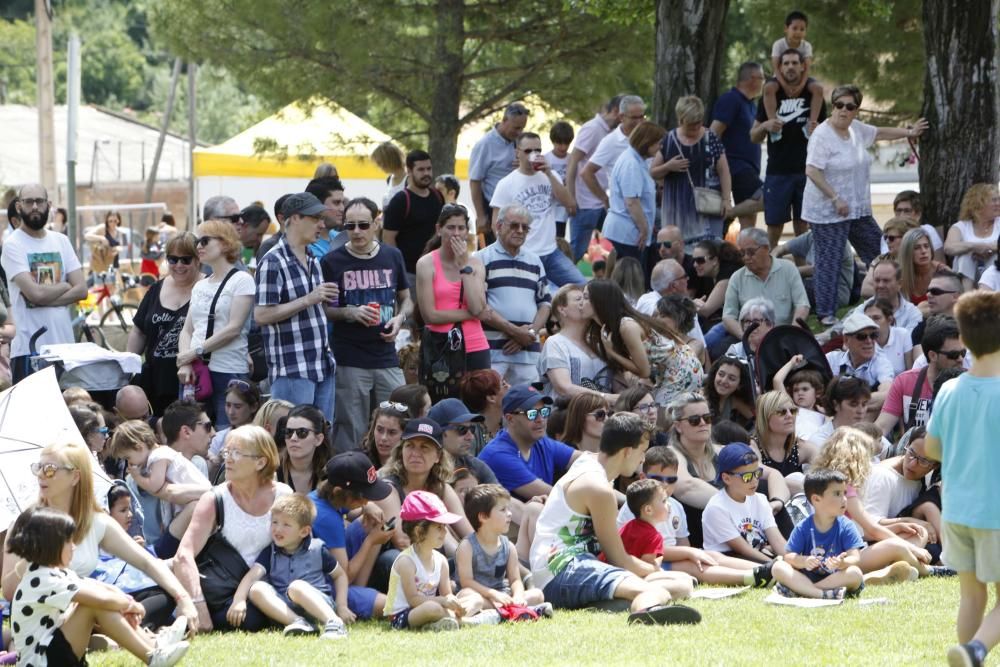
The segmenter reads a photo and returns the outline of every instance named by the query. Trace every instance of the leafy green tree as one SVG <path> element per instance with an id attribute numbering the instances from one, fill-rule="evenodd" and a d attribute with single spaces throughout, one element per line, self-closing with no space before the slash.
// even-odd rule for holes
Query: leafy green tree
<path id="1" fill-rule="evenodd" d="M 0 43 L 3 47 L 0 51 L 0 90 L 7 103 L 34 104 L 36 92 L 35 85 L 35 27 L 31 21 L 19 20 L 0 20 Z"/>

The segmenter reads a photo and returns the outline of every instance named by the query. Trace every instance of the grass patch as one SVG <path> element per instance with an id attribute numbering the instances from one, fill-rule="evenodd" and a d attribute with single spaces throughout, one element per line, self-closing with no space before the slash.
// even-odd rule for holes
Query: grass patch
<path id="1" fill-rule="evenodd" d="M 312 638 L 283 638 L 279 632 L 214 634 L 198 637 L 181 665 L 215 667 L 223 665 L 462 665 L 477 664 L 558 665 L 740 665 L 783 664 L 917 665 L 943 664 L 946 648 L 955 641 L 955 616 L 960 596 L 957 577 L 866 589 L 862 598 L 887 597 L 887 605 L 860 607 L 852 600 L 836 608 L 794 609 L 764 604 L 765 591 L 751 591 L 737 598 L 718 601 L 693 601 L 704 617 L 700 626 L 651 627 L 627 626 L 625 614 L 557 611 L 554 619 L 535 623 L 469 628 L 441 634 L 390 631 L 385 623 L 364 623 L 353 626 L 347 639 L 331 644 Z M 88 656 L 89 665 L 102 666 L 137 664 L 131 656 L 122 651 Z"/>

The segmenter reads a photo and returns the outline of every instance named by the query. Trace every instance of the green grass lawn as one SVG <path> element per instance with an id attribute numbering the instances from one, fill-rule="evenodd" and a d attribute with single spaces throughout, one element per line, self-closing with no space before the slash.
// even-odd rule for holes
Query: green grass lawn
<path id="1" fill-rule="evenodd" d="M 720 601 L 694 600 L 704 619 L 699 626 L 649 627 L 626 625 L 626 615 L 583 611 L 559 612 L 550 620 L 533 623 L 469 628 L 441 634 L 390 631 L 385 623 L 364 623 L 353 626 L 347 639 L 331 644 L 312 638 L 284 639 L 278 632 L 217 634 L 198 637 L 182 665 L 219 667 L 231 665 L 494 665 L 700 665 L 943 665 L 946 648 L 955 641 L 955 616 L 958 604 L 957 577 L 866 589 L 862 598 L 888 597 L 886 605 L 860 607 L 853 600 L 835 608 L 795 609 L 764 604 L 765 591 L 750 591 L 739 597 Z M 89 655 L 90 665 L 133 665 L 137 662 L 124 652 Z"/>

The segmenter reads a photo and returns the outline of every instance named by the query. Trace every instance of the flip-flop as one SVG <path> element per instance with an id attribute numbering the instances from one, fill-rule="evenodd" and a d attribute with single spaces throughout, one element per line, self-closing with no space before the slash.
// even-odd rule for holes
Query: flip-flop
<path id="1" fill-rule="evenodd" d="M 697 624 L 702 620 L 699 612 L 693 608 L 682 605 L 662 605 L 652 607 L 645 610 L 631 613 L 628 619 L 628 624 L 661 625 L 684 624 Z"/>

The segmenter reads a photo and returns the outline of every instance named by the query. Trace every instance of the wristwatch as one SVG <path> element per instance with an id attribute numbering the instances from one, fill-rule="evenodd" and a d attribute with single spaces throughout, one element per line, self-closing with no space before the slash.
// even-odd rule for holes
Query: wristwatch
<path id="1" fill-rule="evenodd" d="M 529 328 L 528 332 L 533 336 L 536 342 L 538 341 L 538 335 L 537 331 L 533 328 Z"/>
<path id="2" fill-rule="evenodd" d="M 199 358 L 204 356 L 204 349 L 203 345 L 199 345 L 194 348 L 195 355 L 196 354 Z"/>
<path id="3" fill-rule="evenodd" d="M 471 265 L 467 265 L 462 268 L 459 271 L 460 274 L 473 274 L 474 270 L 472 266 Z"/>

